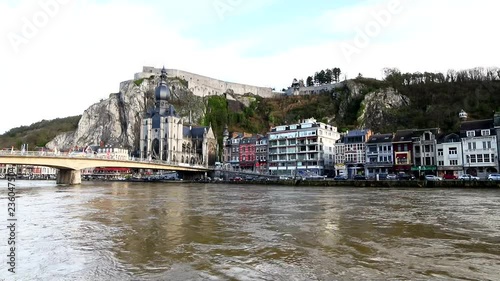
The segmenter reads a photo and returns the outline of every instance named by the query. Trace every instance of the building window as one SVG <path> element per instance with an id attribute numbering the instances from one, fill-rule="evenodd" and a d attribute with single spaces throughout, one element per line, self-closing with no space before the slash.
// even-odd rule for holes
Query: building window
<path id="1" fill-rule="evenodd" d="M 481 133 L 482 136 L 490 136 L 490 130 L 482 130 Z"/>
<path id="2" fill-rule="evenodd" d="M 458 160 L 450 160 L 450 165 L 453 166 L 458 166 Z"/>
<path id="3" fill-rule="evenodd" d="M 477 163 L 483 163 L 483 156 L 484 155 L 481 154 L 477 155 Z"/>
<path id="4" fill-rule="evenodd" d="M 438 151 L 437 155 L 439 156 L 443 156 L 443 149 L 438 149 Z"/>
<path id="5" fill-rule="evenodd" d="M 466 135 L 468 136 L 466 137 L 475 137 L 475 131 L 467 131 Z"/>
<path id="6" fill-rule="evenodd" d="M 444 166 L 444 161 L 438 161 L 438 166 Z"/>
<path id="7" fill-rule="evenodd" d="M 484 162 L 486 163 L 490 163 L 490 155 L 488 154 L 484 154 Z"/>
<path id="8" fill-rule="evenodd" d="M 476 163 L 476 155 L 470 155 L 470 163 Z"/>
<path id="9" fill-rule="evenodd" d="M 399 165 L 403 165 L 408 163 L 407 160 L 407 158 L 397 158 L 397 164 Z"/>
<path id="10" fill-rule="evenodd" d="M 457 148 L 455 147 L 451 148 L 449 148 L 449 155 L 456 155 L 457 153 Z"/>
<path id="11" fill-rule="evenodd" d="M 483 148 L 484 150 L 489 149 L 491 149 L 491 142 L 489 141 L 483 141 Z"/>
<path id="12" fill-rule="evenodd" d="M 474 142 L 469 142 L 468 145 L 468 149 L 471 150 L 475 150 L 476 148 L 476 143 Z"/>

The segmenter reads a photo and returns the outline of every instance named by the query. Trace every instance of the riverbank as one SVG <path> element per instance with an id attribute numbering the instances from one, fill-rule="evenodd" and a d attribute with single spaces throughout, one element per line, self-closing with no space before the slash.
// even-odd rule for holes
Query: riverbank
<path id="1" fill-rule="evenodd" d="M 462 181 L 456 180 L 434 181 L 420 181 L 416 180 L 404 181 L 395 180 L 377 181 L 373 180 L 351 181 L 315 180 L 282 180 L 278 181 L 241 181 L 233 182 L 235 181 L 222 182 L 228 184 L 276 185 L 313 186 L 349 187 L 374 187 L 378 188 L 382 187 L 391 188 L 455 188 L 500 188 L 500 181 Z"/>

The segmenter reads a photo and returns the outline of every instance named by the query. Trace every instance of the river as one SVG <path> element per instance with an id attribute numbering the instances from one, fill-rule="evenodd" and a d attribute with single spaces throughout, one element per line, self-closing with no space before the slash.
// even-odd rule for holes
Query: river
<path id="1" fill-rule="evenodd" d="M 365 188 L 297 187 L 242 185 L 85 182 L 81 186 L 59 187 L 52 182 L 34 181 L 17 181 L 16 275 L 9 273 L 6 268 L 7 232 L 4 227 L 0 231 L 1 242 L 0 253 L 0 279 L 11 280 L 417 280 L 500 280 L 500 190 L 446 189 L 387 189 Z M 3 225 L 7 222 L 7 183 L 0 180 L 0 219 Z"/>

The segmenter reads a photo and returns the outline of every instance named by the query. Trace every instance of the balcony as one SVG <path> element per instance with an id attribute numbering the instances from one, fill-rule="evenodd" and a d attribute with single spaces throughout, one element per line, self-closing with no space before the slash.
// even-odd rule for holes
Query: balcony
<path id="1" fill-rule="evenodd" d="M 373 167 L 390 167 L 394 165 L 395 164 L 391 161 L 381 161 L 377 162 L 365 162 L 366 166 Z"/>

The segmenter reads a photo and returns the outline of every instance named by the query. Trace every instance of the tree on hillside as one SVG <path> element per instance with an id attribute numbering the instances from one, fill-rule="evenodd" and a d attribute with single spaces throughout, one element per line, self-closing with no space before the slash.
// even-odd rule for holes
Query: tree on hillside
<path id="1" fill-rule="evenodd" d="M 331 84 L 333 80 L 334 82 L 335 77 L 334 76 L 333 69 L 327 69 L 325 72 L 325 84 Z"/>
<path id="2" fill-rule="evenodd" d="M 340 80 L 341 71 L 340 68 L 337 67 L 332 69 L 332 72 L 334 79 L 333 79 L 337 84 Z"/>
<path id="3" fill-rule="evenodd" d="M 313 77 L 309 76 L 308 75 L 306 82 L 307 86 L 309 87 L 314 85 Z"/>

